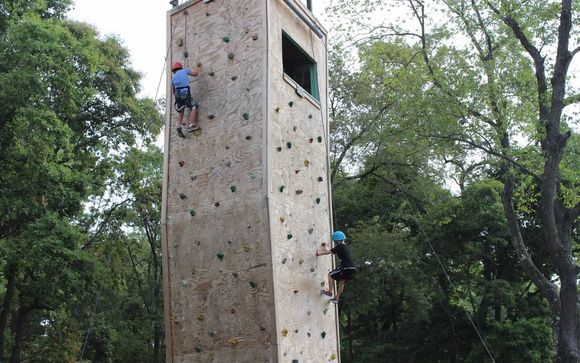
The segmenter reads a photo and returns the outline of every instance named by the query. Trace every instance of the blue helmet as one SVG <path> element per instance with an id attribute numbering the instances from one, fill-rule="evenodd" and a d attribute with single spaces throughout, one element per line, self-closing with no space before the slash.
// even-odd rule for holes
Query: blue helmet
<path id="1" fill-rule="evenodd" d="M 335 231 L 332 235 L 332 240 L 335 241 L 341 241 L 346 239 L 346 235 L 341 231 Z"/>

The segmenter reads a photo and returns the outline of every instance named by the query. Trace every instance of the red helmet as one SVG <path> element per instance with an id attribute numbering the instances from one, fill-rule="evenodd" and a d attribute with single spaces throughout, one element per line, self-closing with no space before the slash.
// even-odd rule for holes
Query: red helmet
<path id="1" fill-rule="evenodd" d="M 173 64 L 171 68 L 172 71 L 175 71 L 183 68 L 183 65 L 181 63 L 177 62 Z"/>

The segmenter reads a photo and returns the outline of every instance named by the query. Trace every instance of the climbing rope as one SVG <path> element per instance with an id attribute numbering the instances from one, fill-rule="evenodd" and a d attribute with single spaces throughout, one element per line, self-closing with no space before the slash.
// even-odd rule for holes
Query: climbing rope
<path id="1" fill-rule="evenodd" d="M 410 208 L 412 213 L 415 217 L 417 222 L 417 225 L 422 236 L 429 246 L 439 265 L 446 279 L 449 283 L 453 290 L 455 286 L 445 268 L 430 239 L 423 228 L 421 223 L 419 219 L 419 215 L 408 198 L 407 197 L 408 193 L 405 192 L 398 180 L 395 180 L 395 185 L 398 190 L 402 196 L 407 202 Z M 469 313 L 465 310 L 466 315 L 488 355 L 493 363 L 495 363 L 495 360 L 491 352 L 482 335 Z"/>
<path id="2" fill-rule="evenodd" d="M 170 35 L 169 42 L 163 63 L 163 65 L 159 80 L 156 91 L 154 101 L 155 105 L 157 102 L 159 89 L 163 79 L 163 75 L 164 75 L 167 64 L 167 60 L 172 46 L 172 41 L 175 30 L 175 26 L 172 26 L 172 31 Z"/>

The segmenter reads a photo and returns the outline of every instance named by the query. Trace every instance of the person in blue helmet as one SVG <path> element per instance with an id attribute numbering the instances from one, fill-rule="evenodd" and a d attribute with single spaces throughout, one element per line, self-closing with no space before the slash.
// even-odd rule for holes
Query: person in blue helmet
<path id="1" fill-rule="evenodd" d="M 183 67 L 182 63 L 177 62 L 173 64 L 171 69 L 173 74 L 171 82 L 172 82 L 175 100 L 175 109 L 178 113 L 178 122 L 177 131 L 179 135 L 183 137 L 182 128 L 184 126 L 183 121 L 185 108 L 189 108 L 190 112 L 188 118 L 188 122 L 187 131 L 191 132 L 200 129 L 197 123 L 197 103 L 193 101 L 189 84 L 189 76 L 197 76 L 199 73 L 199 66 L 192 69 Z"/>
<path id="2" fill-rule="evenodd" d="M 336 244 L 332 249 L 328 249 L 325 243 L 316 251 L 316 256 L 320 256 L 333 254 L 338 256 L 340 260 L 340 264 L 339 267 L 331 271 L 328 276 L 328 289 L 323 289 L 321 293 L 330 297 L 331 297 L 331 302 L 337 304 L 344 290 L 345 286 L 348 281 L 352 280 L 356 272 L 356 267 L 352 259 L 349 247 L 345 244 L 346 236 L 342 231 L 335 231 L 332 236 L 332 241 Z M 337 281 L 338 285 L 336 295 L 333 295 L 334 281 Z"/>

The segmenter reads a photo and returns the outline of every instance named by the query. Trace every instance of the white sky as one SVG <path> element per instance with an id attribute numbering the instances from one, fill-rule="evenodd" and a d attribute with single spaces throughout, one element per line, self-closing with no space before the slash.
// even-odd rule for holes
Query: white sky
<path id="1" fill-rule="evenodd" d="M 130 51 L 133 67 L 144 75 L 141 83 L 143 96 L 154 98 L 162 73 L 166 51 L 166 15 L 171 6 L 168 0 L 149 0 L 145 1 L 131 0 L 76 0 L 73 10 L 69 14 L 70 18 L 88 23 L 96 27 L 101 35 L 116 35 Z M 324 9 L 330 0 L 313 0 L 313 10 L 316 17 L 321 17 Z M 165 96 L 165 84 L 163 79 L 159 92 L 158 98 Z M 180 0 L 180 4 L 186 1 Z"/>

